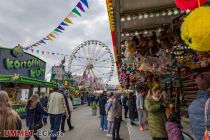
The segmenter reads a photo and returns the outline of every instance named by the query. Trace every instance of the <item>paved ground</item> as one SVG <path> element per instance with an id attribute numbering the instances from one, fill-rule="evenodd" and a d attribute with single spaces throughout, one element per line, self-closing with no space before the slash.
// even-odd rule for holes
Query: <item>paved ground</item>
<path id="1" fill-rule="evenodd" d="M 91 108 L 90 108 L 85 105 L 84 106 L 80 106 L 74 110 L 72 117 L 72 123 L 75 127 L 75 129 L 71 131 L 67 131 L 64 135 L 64 137 L 57 139 L 60 140 L 101 140 L 112 140 L 106 136 L 106 133 L 99 130 L 99 117 L 97 116 L 91 116 Z M 127 126 L 125 120 L 123 123 L 122 121 L 121 133 L 121 137 L 125 140 L 130 140 L 128 131 Z M 25 127 L 25 120 L 23 120 L 23 128 L 24 130 L 28 129 Z M 49 131 L 49 125 L 44 127 L 42 128 Z M 50 138 L 48 137 L 46 137 L 41 139 L 45 140 L 49 140 Z M 23 138 L 19 139 L 22 140 L 23 140 Z M 30 138 L 33 139 L 35 138 Z M 147 140 L 146 138 L 145 140 Z M 66 127 L 67 129 L 67 126 Z"/>
<path id="2" fill-rule="evenodd" d="M 145 131 L 140 131 L 138 126 L 137 125 L 135 126 L 131 125 L 129 120 L 127 120 L 127 127 L 129 132 L 130 140 L 152 140 L 151 135 L 150 137 L 149 132 L 147 126 L 145 127 Z"/>

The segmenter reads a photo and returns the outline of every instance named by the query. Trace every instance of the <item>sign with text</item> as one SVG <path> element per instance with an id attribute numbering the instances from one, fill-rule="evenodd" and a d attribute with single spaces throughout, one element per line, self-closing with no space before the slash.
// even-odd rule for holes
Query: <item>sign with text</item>
<path id="1" fill-rule="evenodd" d="M 52 69 L 53 80 L 56 80 L 63 81 L 64 77 L 65 71 L 63 66 L 53 66 Z"/>
<path id="2" fill-rule="evenodd" d="M 45 78 L 45 71 L 46 63 L 42 60 L 30 54 L 24 52 L 21 48 L 17 47 L 16 47 L 12 49 L 2 48 L 0 48 L 0 67 L 1 67 L 0 71 L 0 75 L 14 75 L 15 73 L 20 75 L 22 76 L 29 77 L 41 80 L 44 80 Z"/>

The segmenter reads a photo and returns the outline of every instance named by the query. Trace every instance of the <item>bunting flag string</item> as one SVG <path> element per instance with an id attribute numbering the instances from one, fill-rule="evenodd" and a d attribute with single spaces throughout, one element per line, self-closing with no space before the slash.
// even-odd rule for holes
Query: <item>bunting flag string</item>
<path id="1" fill-rule="evenodd" d="M 66 27 L 69 27 L 72 23 L 73 25 L 72 18 L 75 18 L 79 16 L 80 17 L 82 16 L 81 12 L 84 12 L 85 14 L 85 8 L 83 7 L 89 8 L 89 5 L 87 0 L 80 0 L 76 5 L 64 19 L 60 23 L 53 31 L 44 37 L 40 40 L 36 42 L 31 45 L 30 45 L 23 49 L 27 50 L 31 49 L 35 47 L 39 47 L 46 44 L 50 41 L 56 40 L 55 39 L 55 38 L 64 32 Z M 35 52 L 34 50 L 33 52 Z"/>
<path id="2" fill-rule="evenodd" d="M 54 52 L 42 50 L 30 48 L 31 49 L 27 49 L 27 51 L 34 54 L 47 55 L 53 55 L 56 56 L 54 55 L 59 56 L 71 56 L 69 55 L 57 52 Z"/>

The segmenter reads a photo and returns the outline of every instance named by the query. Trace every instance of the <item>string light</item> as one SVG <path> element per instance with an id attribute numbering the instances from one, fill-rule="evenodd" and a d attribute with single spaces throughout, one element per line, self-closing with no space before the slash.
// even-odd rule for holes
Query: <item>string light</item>
<path id="1" fill-rule="evenodd" d="M 160 15 L 160 13 L 156 13 L 156 17 L 159 17 Z"/>
<path id="2" fill-rule="evenodd" d="M 124 22 L 125 20 L 125 18 L 123 16 L 121 19 L 121 22 Z"/>
<path id="3" fill-rule="evenodd" d="M 171 10 L 169 10 L 168 13 L 169 16 L 173 14 Z"/>
<path id="4" fill-rule="evenodd" d="M 150 15 L 151 18 L 155 16 L 154 15 L 152 12 Z"/>
<path id="5" fill-rule="evenodd" d="M 130 21 L 131 19 L 130 15 L 129 17 L 128 15 L 127 20 Z"/>
<path id="6" fill-rule="evenodd" d="M 162 14 L 162 16 L 165 16 L 166 14 L 167 13 L 163 11 Z"/>
<path id="7" fill-rule="evenodd" d="M 135 35 L 137 36 L 139 34 L 136 30 Z"/>
<path id="8" fill-rule="evenodd" d="M 141 19 L 143 18 L 143 15 L 141 14 L 139 14 L 138 18 Z"/>
<path id="9" fill-rule="evenodd" d="M 174 11 L 174 15 L 180 14 L 179 13 L 179 12 L 176 8 Z"/>
<path id="10" fill-rule="evenodd" d="M 148 14 L 146 12 L 144 15 L 145 20 L 146 19 L 148 18 Z"/>

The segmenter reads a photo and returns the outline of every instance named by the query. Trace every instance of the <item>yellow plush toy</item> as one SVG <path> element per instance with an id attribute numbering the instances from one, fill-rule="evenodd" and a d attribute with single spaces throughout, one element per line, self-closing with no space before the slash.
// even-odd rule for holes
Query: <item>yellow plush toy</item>
<path id="1" fill-rule="evenodd" d="M 205 6 L 198 8 L 191 12 L 184 20 L 182 27 L 182 31 L 181 36 L 185 43 L 194 50 L 201 51 L 209 51 L 210 49 L 210 7 L 208 6 Z"/>

